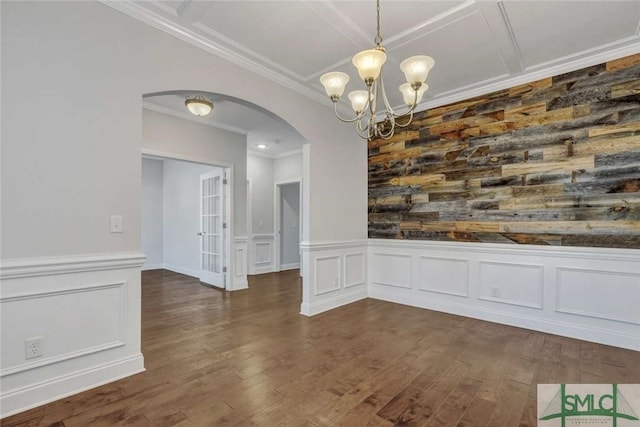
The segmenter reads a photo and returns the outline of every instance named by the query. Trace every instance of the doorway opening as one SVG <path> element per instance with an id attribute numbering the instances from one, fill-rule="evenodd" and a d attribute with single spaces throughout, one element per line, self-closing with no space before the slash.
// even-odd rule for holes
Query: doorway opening
<path id="1" fill-rule="evenodd" d="M 142 162 L 142 245 L 147 258 L 142 270 L 165 269 L 198 278 L 203 284 L 226 290 L 231 278 L 229 269 L 231 249 L 230 233 L 232 217 L 230 197 L 232 189 L 231 166 L 211 164 L 173 156 L 161 155 L 143 151 Z"/>
<path id="2" fill-rule="evenodd" d="M 275 214 L 274 216 L 276 228 L 275 263 L 276 271 L 299 269 L 301 257 L 300 250 L 300 245 L 302 233 L 302 189 L 301 180 L 293 180 L 286 182 L 280 182 L 275 184 Z"/>

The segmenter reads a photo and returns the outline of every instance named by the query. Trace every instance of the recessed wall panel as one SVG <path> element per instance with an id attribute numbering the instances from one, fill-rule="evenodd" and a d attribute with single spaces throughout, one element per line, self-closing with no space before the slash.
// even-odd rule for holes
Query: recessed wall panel
<path id="1" fill-rule="evenodd" d="M 560 312 L 624 322 L 640 324 L 640 274 L 611 271 L 565 268 L 560 266 L 557 271 L 557 305 L 556 310 Z"/>
<path id="2" fill-rule="evenodd" d="M 419 262 L 419 289 L 423 291 L 435 292 L 467 297 L 468 293 L 469 269 L 469 261 L 462 259 L 432 257 L 420 257 Z"/>
<path id="3" fill-rule="evenodd" d="M 316 276 L 315 280 L 316 286 L 316 295 L 322 294 L 340 289 L 341 285 L 341 261 L 339 256 L 330 256 L 328 257 L 320 257 L 315 259 L 315 270 Z"/>
<path id="4" fill-rule="evenodd" d="M 412 255 L 389 254 L 381 253 L 374 253 L 372 261 L 371 270 L 373 283 L 404 288 L 412 288 Z"/>
<path id="5" fill-rule="evenodd" d="M 533 308 L 542 308 L 543 300 L 543 266 L 526 264 L 479 261 L 479 299 Z"/>
<path id="6" fill-rule="evenodd" d="M 345 264 L 345 287 L 360 285 L 365 283 L 366 277 L 366 261 L 364 253 L 358 253 L 354 254 L 348 254 L 344 256 Z"/>

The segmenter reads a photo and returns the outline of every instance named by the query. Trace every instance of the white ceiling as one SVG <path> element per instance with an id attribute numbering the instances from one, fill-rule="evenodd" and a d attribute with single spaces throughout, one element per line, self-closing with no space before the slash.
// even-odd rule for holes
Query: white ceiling
<path id="1" fill-rule="evenodd" d="M 264 109 L 248 102 L 224 95 L 201 92 L 194 92 L 174 91 L 145 96 L 143 100 L 143 107 L 150 110 L 174 116 L 202 124 L 246 135 L 247 139 L 247 150 L 255 154 L 273 158 L 295 152 L 301 149 L 306 140 L 290 125 L 275 115 Z M 185 107 L 185 98 L 200 95 L 212 101 L 214 105 L 213 111 L 209 115 L 202 117 L 192 115 Z M 258 148 L 261 143 L 267 148 Z"/>
<path id="2" fill-rule="evenodd" d="M 429 88 L 420 109 L 451 102 L 602 62 L 622 56 L 640 52 L 640 1 L 544 1 L 540 0 L 526 1 L 431 1 L 381 0 L 381 30 L 388 57 L 384 70 L 385 85 L 392 105 L 402 104 L 396 87 L 404 80 L 398 65 L 405 57 L 421 54 L 431 55 L 437 62 L 428 79 Z M 353 90 L 361 86 L 357 73 L 351 64 L 351 58 L 357 51 L 372 48 L 375 31 L 375 1 L 319 1 L 299 0 L 219 1 L 174 0 L 164 1 L 108 2 L 104 3 L 235 63 L 249 68 L 310 98 L 330 105 L 318 80 L 320 75 L 333 69 L 346 72 L 352 77 L 347 90 Z"/>

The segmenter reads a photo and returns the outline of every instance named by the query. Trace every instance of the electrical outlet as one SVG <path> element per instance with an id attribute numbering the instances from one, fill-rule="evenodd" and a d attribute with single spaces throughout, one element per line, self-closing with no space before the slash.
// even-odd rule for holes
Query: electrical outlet
<path id="1" fill-rule="evenodd" d="M 29 338 L 25 340 L 25 359 L 31 359 L 41 357 L 43 354 L 43 337 L 35 337 Z"/>
<path id="2" fill-rule="evenodd" d="M 497 286 L 493 286 L 492 288 L 491 286 L 491 296 L 494 297 L 498 297 L 500 296 L 500 292 L 498 287 Z"/>

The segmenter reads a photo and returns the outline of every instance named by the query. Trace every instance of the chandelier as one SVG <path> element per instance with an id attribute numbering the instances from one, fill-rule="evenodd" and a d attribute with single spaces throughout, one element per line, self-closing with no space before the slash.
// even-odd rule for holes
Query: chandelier
<path id="1" fill-rule="evenodd" d="M 377 0 L 377 30 L 373 49 L 365 50 L 354 55 L 352 62 L 368 90 L 356 90 L 349 93 L 348 97 L 355 114 L 354 118 L 344 118 L 338 113 L 337 102 L 342 95 L 349 80 L 349 76 L 342 72 L 329 72 L 321 76 L 320 81 L 323 85 L 327 94 L 333 103 L 336 116 L 343 122 L 356 122 L 356 129 L 359 136 L 370 141 L 377 138 L 389 139 L 393 136 L 396 127 L 406 127 L 411 123 L 415 109 L 428 87 L 425 82 L 429 72 L 435 63 L 432 57 L 421 55 L 408 58 L 401 62 L 400 67 L 405 74 L 406 82 L 398 87 L 409 110 L 401 114 L 396 113 L 390 105 L 384 87 L 383 77 L 381 73 L 382 67 L 386 60 L 386 55 L 380 32 L 380 0 Z M 376 111 L 379 103 L 384 106 L 384 110 Z M 377 121 L 378 116 L 381 120 Z"/>
<path id="2" fill-rule="evenodd" d="M 201 96 L 196 96 L 191 98 L 186 97 L 185 104 L 186 108 L 193 114 L 200 117 L 208 115 L 212 111 L 213 107 L 213 103 Z"/>

